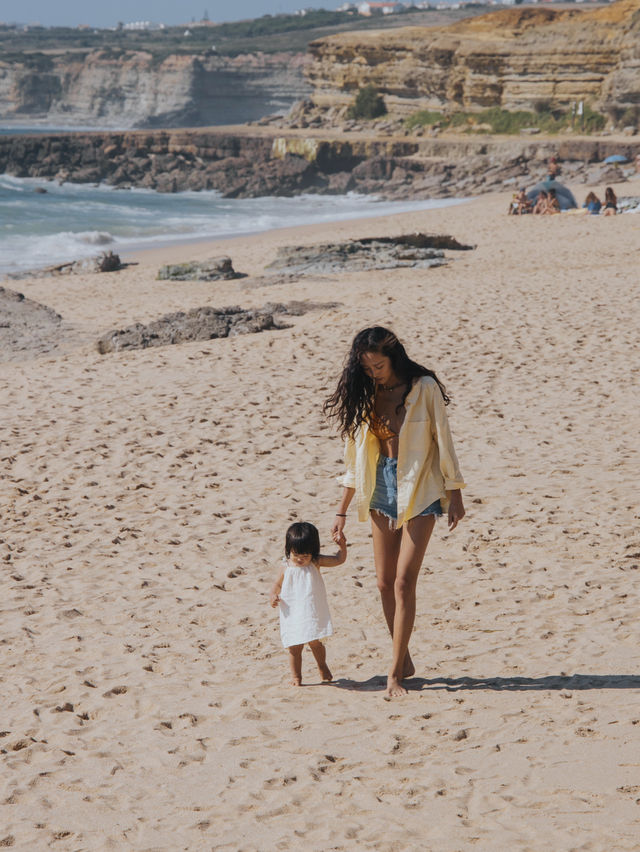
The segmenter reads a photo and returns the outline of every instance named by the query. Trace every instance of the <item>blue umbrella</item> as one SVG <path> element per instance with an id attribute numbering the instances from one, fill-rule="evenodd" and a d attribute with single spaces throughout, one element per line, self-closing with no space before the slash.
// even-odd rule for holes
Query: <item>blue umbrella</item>
<path id="1" fill-rule="evenodd" d="M 612 154 L 604 159 L 604 164 L 610 164 L 625 163 L 628 161 L 626 157 L 620 154 Z"/>

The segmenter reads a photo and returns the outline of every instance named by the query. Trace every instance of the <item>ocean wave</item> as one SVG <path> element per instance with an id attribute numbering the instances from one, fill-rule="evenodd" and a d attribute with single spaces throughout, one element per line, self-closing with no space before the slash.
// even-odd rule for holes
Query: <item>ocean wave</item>
<path id="1" fill-rule="evenodd" d="M 76 259 L 86 258 L 98 253 L 97 247 L 114 244 L 114 239 L 110 234 L 92 231 L 75 233 L 62 232 L 46 235 L 13 235 L 6 245 L 2 245 L 0 272 L 9 273 L 41 268 Z"/>
<path id="2" fill-rule="evenodd" d="M 110 233 L 95 231 L 89 231 L 91 232 L 79 233 L 71 235 L 80 242 L 95 246 L 107 245 L 114 242 L 114 238 Z"/>
<path id="3" fill-rule="evenodd" d="M 388 202 L 354 193 L 338 196 L 303 195 L 292 198 L 267 197 L 247 199 L 223 199 L 218 192 L 210 191 L 163 194 L 147 189 L 117 189 L 113 187 L 48 182 L 32 178 L 17 178 L 3 174 L 0 178 L 0 220 L 6 223 L 0 230 L 0 272 L 20 271 L 88 257 L 107 245 L 120 254 L 147 247 L 202 240 L 210 240 L 301 225 L 379 216 L 457 204 L 462 200 Z M 47 188 L 47 193 L 41 195 L 33 191 L 37 187 Z M 65 231 L 56 230 L 64 222 Z"/>

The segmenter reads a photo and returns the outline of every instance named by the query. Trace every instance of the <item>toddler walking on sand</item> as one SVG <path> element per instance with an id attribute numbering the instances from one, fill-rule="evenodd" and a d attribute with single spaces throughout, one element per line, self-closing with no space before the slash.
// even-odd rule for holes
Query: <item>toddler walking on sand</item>
<path id="1" fill-rule="evenodd" d="M 326 662 L 326 652 L 323 644 L 320 640 L 331 635 L 333 631 L 324 583 L 319 568 L 338 566 L 345 562 L 347 553 L 346 540 L 342 532 L 334 533 L 333 537 L 339 549 L 335 556 L 321 555 L 318 530 L 312 523 L 296 522 L 289 527 L 286 534 L 283 568 L 271 591 L 270 602 L 272 607 L 280 606 L 280 627 L 283 646 L 289 650 L 289 662 L 292 676 L 291 685 L 300 686 L 302 682 L 302 653 L 304 644 L 308 643 L 318 666 L 323 682 L 331 682 L 332 674 Z"/>

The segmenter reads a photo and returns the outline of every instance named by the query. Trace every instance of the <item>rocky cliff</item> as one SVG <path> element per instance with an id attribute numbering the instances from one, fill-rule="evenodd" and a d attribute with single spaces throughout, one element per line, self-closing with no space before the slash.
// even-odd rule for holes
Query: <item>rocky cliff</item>
<path id="1" fill-rule="evenodd" d="M 243 123 L 286 108 L 309 91 L 302 74 L 304 56 L 285 54 L 240 56 L 231 58 L 214 55 L 171 55 L 160 61 L 147 52 L 121 52 L 100 50 L 82 54 L 25 54 L 17 61 L 0 61 L 0 121 L 26 127 L 41 123 L 60 127 L 69 126 L 118 127 L 122 129 L 136 127 L 217 125 Z"/>
<path id="2" fill-rule="evenodd" d="M 422 108 L 440 109 L 452 106 L 471 109 L 497 106 L 507 109 L 531 109 L 542 104 L 567 106 L 573 101 L 584 101 L 602 109 L 622 109 L 640 104 L 640 0 L 621 0 L 608 6 L 589 11 L 579 10 L 562 11 L 541 7 L 516 7 L 467 20 L 442 28 L 405 28 L 386 31 L 341 34 L 314 41 L 309 45 L 313 60 L 306 73 L 314 89 L 313 100 L 319 105 L 350 102 L 356 89 L 370 83 L 386 96 L 387 105 L 402 113 Z"/>
<path id="3" fill-rule="evenodd" d="M 207 189 L 216 190 L 226 197 L 291 196 L 307 192 L 340 194 L 352 191 L 393 199 L 458 197 L 534 183 L 545 175 L 549 156 L 554 153 L 562 160 L 562 173 L 569 181 L 618 182 L 625 178 L 614 166 L 611 173 L 603 171 L 602 161 L 611 154 L 621 154 L 630 162 L 640 153 L 640 140 L 582 139 L 533 140 L 468 137 L 423 139 L 411 138 L 375 138 L 371 136 L 280 133 L 261 128 L 245 128 L 232 132 L 222 128 L 197 130 L 105 132 L 0 136 L 0 174 L 86 183 L 102 182 L 121 187 L 140 186 L 164 192 Z"/>

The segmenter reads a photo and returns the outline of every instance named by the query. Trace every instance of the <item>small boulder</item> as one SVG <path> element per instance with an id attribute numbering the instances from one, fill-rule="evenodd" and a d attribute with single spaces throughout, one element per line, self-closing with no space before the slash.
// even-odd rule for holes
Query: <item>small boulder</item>
<path id="1" fill-rule="evenodd" d="M 179 264 L 162 266 L 157 275 L 157 280 L 196 281 L 228 280 L 246 277 L 243 273 L 236 272 L 233 268 L 231 258 L 224 256 L 201 261 L 193 261 Z"/>
<path id="2" fill-rule="evenodd" d="M 105 272 L 117 271 L 121 269 L 122 265 L 120 256 L 111 251 L 105 252 L 95 259 L 96 271 Z"/>

